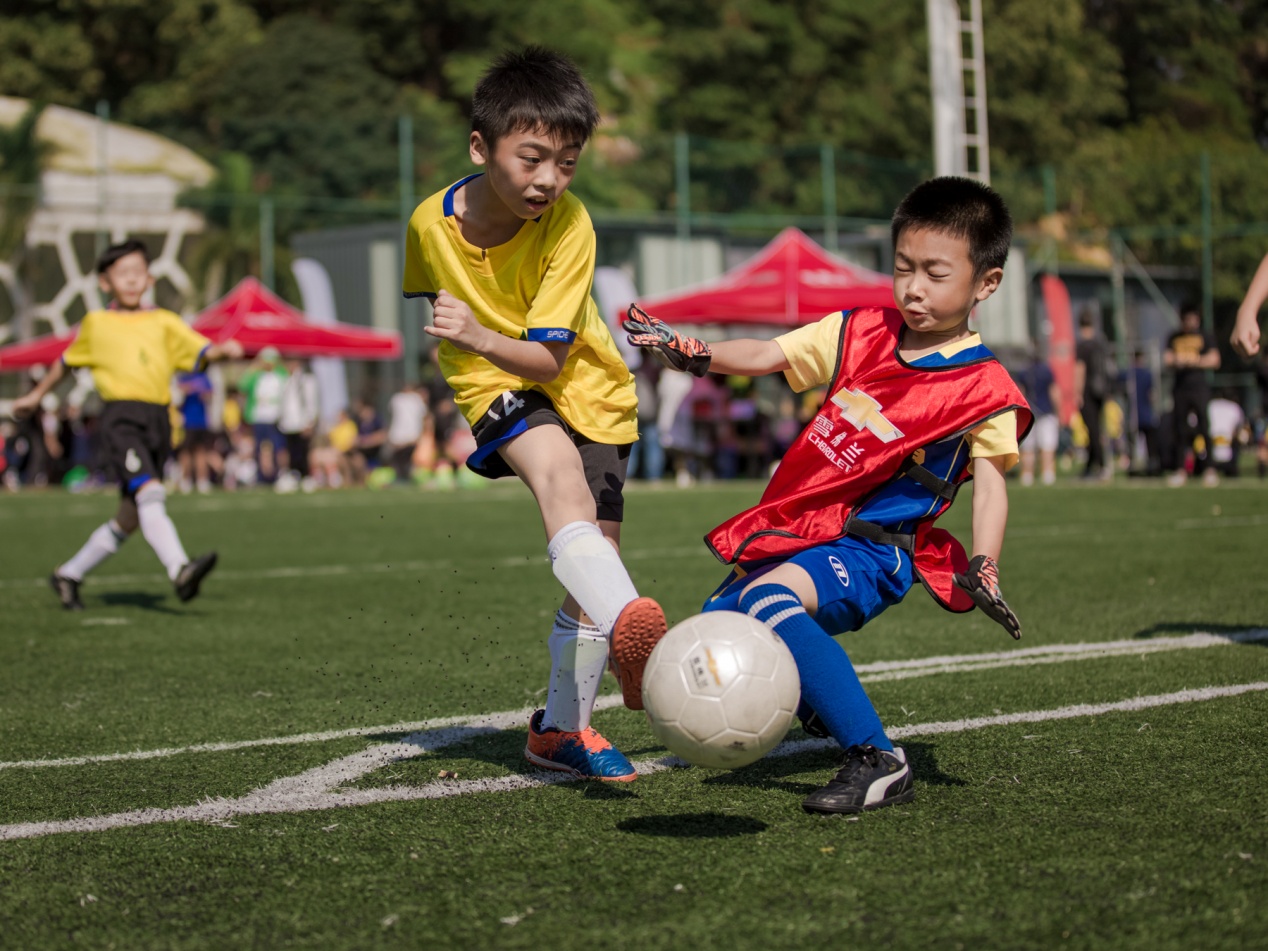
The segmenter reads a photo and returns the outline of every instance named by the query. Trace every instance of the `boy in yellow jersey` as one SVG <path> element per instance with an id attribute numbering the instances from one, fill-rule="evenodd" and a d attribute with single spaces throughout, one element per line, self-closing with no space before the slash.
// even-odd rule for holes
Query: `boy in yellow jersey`
<path id="1" fill-rule="evenodd" d="M 170 381 L 175 371 L 201 368 L 212 361 L 242 357 L 242 347 L 235 340 L 215 346 L 168 310 L 143 308 L 142 296 L 153 285 L 146 246 L 135 240 L 107 248 L 97 263 L 100 288 L 114 299 L 111 309 L 88 312 L 81 322 L 75 340 L 35 388 L 14 402 L 15 416 L 32 412 L 42 397 L 64 377 L 66 367 L 86 367 L 92 370 L 95 385 L 105 404 L 101 420 L 101 433 L 111 466 L 120 483 L 122 497 L 115 517 L 95 530 L 82 548 L 51 575 L 50 583 L 66 610 L 83 610 L 78 589 L 87 573 L 113 554 L 138 527 L 163 564 L 182 602 L 196 597 L 202 580 L 216 563 L 215 551 L 190 560 L 166 511 L 162 469 L 171 452 Z"/>
<path id="2" fill-rule="evenodd" d="M 568 593 L 548 639 L 553 668 L 545 707 L 531 716 L 526 756 L 533 764 L 587 778 L 625 782 L 637 777 L 631 763 L 589 726 L 605 665 L 618 675 L 627 707 L 642 709 L 641 682 L 646 659 L 666 628 L 663 612 L 653 599 L 639 597 L 617 553 L 629 450 L 637 435 L 634 381 L 590 295 L 595 262 L 595 233 L 583 205 L 567 192 L 582 148 L 600 119 L 593 93 L 570 60 L 532 46 L 501 57 L 478 82 L 473 99 L 472 161 L 483 170 L 430 197 L 419 206 L 410 220 L 403 285 L 404 296 L 432 298 L 435 318 L 425 332 L 439 339 L 438 363 L 477 441 L 467 467 L 490 478 L 518 475 L 532 491 L 543 519 L 553 571 Z"/>

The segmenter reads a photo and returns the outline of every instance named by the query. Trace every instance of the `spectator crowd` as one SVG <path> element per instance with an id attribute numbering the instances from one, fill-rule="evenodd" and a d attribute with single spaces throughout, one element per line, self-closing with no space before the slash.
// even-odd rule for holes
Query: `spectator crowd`
<path id="1" fill-rule="evenodd" d="M 464 463 L 475 443 L 439 372 L 427 374 L 424 383 L 406 385 L 380 402 L 371 393 L 323 420 L 319 384 L 307 363 L 265 347 L 245 371 L 229 379 L 220 370 L 183 374 L 173 381 L 172 419 L 177 451 L 166 480 L 183 493 L 264 486 L 280 492 L 349 486 L 422 485 L 448 488 L 466 479 Z M 1256 392 L 1211 387 L 1209 376 L 1219 368 L 1219 350 L 1194 308 L 1186 307 L 1159 360 L 1138 347 L 1123 370 L 1090 314 L 1080 320 L 1072 405 L 1066 404 L 1048 361 L 1037 350 L 1011 369 L 1035 412 L 1035 424 L 1023 445 L 1018 476 L 1023 484 L 1052 484 L 1060 471 L 1100 482 L 1119 474 L 1164 476 L 1174 485 L 1196 476 L 1209 485 L 1239 472 L 1241 453 L 1253 449 L 1261 478 L 1268 473 L 1268 362 L 1255 363 Z M 749 379 L 663 373 L 654 361 L 642 361 L 635 371 L 640 407 L 640 438 L 630 458 L 629 478 L 689 485 L 699 481 L 765 477 L 819 407 L 821 392 L 794 393 L 780 375 Z M 34 418 L 0 423 L 0 478 L 8 489 L 59 484 L 82 490 L 106 481 L 97 423 L 99 405 L 91 391 L 76 387 L 66 398 L 50 393 Z"/>

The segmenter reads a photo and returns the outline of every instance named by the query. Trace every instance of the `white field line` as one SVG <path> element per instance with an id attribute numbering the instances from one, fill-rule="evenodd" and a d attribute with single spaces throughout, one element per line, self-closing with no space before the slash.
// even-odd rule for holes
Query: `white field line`
<path id="1" fill-rule="evenodd" d="M 482 780 L 452 780 L 418 786 L 395 786 L 360 789 L 331 788 L 354 780 L 373 770 L 411 758 L 471 734 L 459 728 L 444 737 L 434 734 L 425 741 L 421 736 L 406 737 L 400 742 L 375 747 L 294 776 L 281 779 L 239 798 L 209 800 L 190 806 L 145 809 L 80 819 L 0 825 L 0 841 L 32 838 L 67 832 L 83 833 L 177 821 L 226 822 L 236 816 L 304 812 L 391 802 L 433 800 L 475 793 L 509 791 L 573 781 L 566 773 L 534 773 Z M 889 731 L 893 739 L 970 731 L 989 727 L 1087 717 L 1120 712 L 1135 712 L 1169 705 L 1198 702 L 1268 690 L 1268 682 L 1262 681 L 1228 686 L 1200 688 L 1098 704 L 1084 704 L 976 718 L 902 726 Z M 769 755 L 784 756 L 830 746 L 832 741 L 818 739 L 783 743 Z M 638 761 L 635 766 L 641 776 L 684 765 L 673 756 Z"/>
<path id="2" fill-rule="evenodd" d="M 885 661 L 859 665 L 856 669 L 863 683 L 892 681 L 939 674 L 1036 665 L 1128 655 L 1139 655 L 1172 650 L 1201 649 L 1268 640 L 1268 629 L 1254 629 L 1226 634 L 1199 633 L 1142 640 L 1131 639 L 1097 643 L 1058 644 L 979 654 L 941 656 L 901 661 Z M 0 762 L 0 769 L 57 767 L 164 758 L 190 753 L 225 752 L 259 747 L 329 742 L 340 739 L 378 734 L 415 734 L 459 728 L 488 733 L 525 722 L 534 708 L 528 708 L 473 716 L 468 715 L 248 740 L 216 742 L 175 747 L 49 759 Z M 621 705 L 619 695 L 608 695 L 598 699 L 597 711 Z"/>
<path id="3" fill-rule="evenodd" d="M 1201 649 L 1268 640 L 1268 629 L 1251 629 L 1225 634 L 1201 632 L 1185 635 L 1091 643 L 1061 644 L 982 654 L 924 658 L 916 660 L 880 662 L 857 666 L 861 682 L 881 682 L 907 679 L 943 673 L 957 673 L 998 668 L 1027 666 L 1128 655 L 1139 655 L 1176 650 Z"/>
<path id="4" fill-rule="evenodd" d="M 395 735 L 409 734 L 415 738 L 429 734 L 447 736 L 456 730 L 466 731 L 465 735 L 494 732 L 527 722 L 535 707 L 526 707 L 522 709 L 473 716 L 467 715 L 366 727 L 360 727 L 239 741 L 214 742 L 177 747 L 50 759 L 0 762 L 0 769 L 58 767 L 164 758 L 191 753 L 226 752 L 261 747 L 330 742 L 336 740 L 380 734 Z M 619 693 L 598 698 L 595 709 L 602 710 L 623 705 Z"/>

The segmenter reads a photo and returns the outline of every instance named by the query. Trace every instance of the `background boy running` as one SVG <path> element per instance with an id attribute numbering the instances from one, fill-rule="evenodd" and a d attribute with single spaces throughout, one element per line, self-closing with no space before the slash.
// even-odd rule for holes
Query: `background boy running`
<path id="1" fill-rule="evenodd" d="M 33 413 L 43 396 L 63 378 L 66 367 L 88 367 L 105 406 L 101 418 L 101 434 L 110 467 L 120 484 L 121 502 L 114 518 L 96 529 L 78 552 L 51 574 L 50 583 L 66 610 L 83 610 L 78 588 L 88 572 L 112 555 L 138 527 L 166 570 L 182 602 L 196 597 L 202 580 L 217 562 L 214 551 L 189 560 L 166 509 L 162 470 L 173 449 L 169 409 L 172 376 L 176 371 L 201 369 L 212 361 L 242 357 L 242 346 L 234 340 L 216 346 L 186 325 L 177 314 L 163 309 L 143 307 L 142 297 L 153 285 L 146 247 L 135 239 L 106 249 L 97 263 L 100 289 L 114 299 L 110 310 L 91 311 L 82 319 L 74 342 L 33 389 L 13 402 L 15 416 Z"/>
<path id="2" fill-rule="evenodd" d="M 665 629 L 664 614 L 653 599 L 639 597 L 617 553 L 630 444 L 637 438 L 634 381 L 590 295 L 595 263 L 595 234 L 583 205 L 568 192 L 581 150 L 600 119 L 592 92 L 571 61 L 538 47 L 502 56 L 478 82 L 472 101 L 471 161 L 484 169 L 423 201 L 410 220 L 403 288 L 406 297 L 432 297 L 435 319 L 425 332 L 440 339 L 437 359 L 457 406 L 471 425 L 478 446 L 466 465 L 489 478 L 518 475 L 532 491 L 542 515 L 553 571 L 568 593 L 548 639 L 552 668 L 546 707 L 531 717 L 526 757 L 537 765 L 590 778 L 624 781 L 637 777 L 631 764 L 590 726 L 590 717 L 609 658 L 628 707 L 642 709 L 641 678 L 648 654 Z"/>
<path id="3" fill-rule="evenodd" d="M 857 629 L 903 597 L 918 578 L 949 611 L 967 611 L 976 605 L 1018 638 L 1021 625 L 1000 594 L 997 565 L 1009 512 L 1004 474 L 1018 459 L 1018 441 L 1031 424 L 1031 412 L 1008 374 L 967 324 L 971 310 L 999 287 L 1011 237 L 1011 219 L 1001 198 L 987 186 L 964 178 L 938 178 L 918 186 L 901 202 L 892 220 L 896 309 L 864 308 L 835 314 L 773 340 L 739 339 L 710 345 L 681 335 L 633 306 L 626 324 L 631 344 L 652 348 L 669 366 L 695 373 L 758 375 L 782 371 L 797 392 L 827 385 L 827 399 L 780 463 L 759 504 L 713 530 L 705 539 L 720 560 L 735 567 L 705 606 L 705 610 L 741 610 L 769 625 L 785 640 L 797 661 L 802 687 L 802 721 L 809 733 L 832 736 L 845 750 L 843 765 L 832 781 L 803 801 L 806 811 L 848 814 L 912 799 L 912 778 L 903 749 L 893 746 L 836 635 Z M 947 532 L 930 527 L 967 478 L 973 477 L 973 560 Z"/>

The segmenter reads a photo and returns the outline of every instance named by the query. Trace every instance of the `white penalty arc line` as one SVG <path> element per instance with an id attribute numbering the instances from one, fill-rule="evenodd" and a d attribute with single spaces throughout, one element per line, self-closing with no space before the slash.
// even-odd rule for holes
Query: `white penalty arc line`
<path id="1" fill-rule="evenodd" d="M 373 770 L 427 752 L 427 746 L 406 740 L 373 748 L 292 777 L 284 778 L 239 798 L 210 800 L 189 806 L 147 809 L 79 819 L 0 825 L 0 841 L 34 838 L 66 832 L 84 833 L 179 821 L 225 823 L 236 816 L 306 812 L 393 802 L 442 799 L 462 795 L 542 787 L 577 780 L 566 773 L 519 774 L 490 780 L 455 780 L 416 786 L 395 786 L 361 789 L 330 789 L 336 784 L 349 782 Z M 1164 706 L 1213 700 L 1268 690 L 1268 680 L 1234 685 L 1200 688 L 1098 704 L 1080 704 L 1051 709 L 904 726 L 888 731 L 893 739 L 963 732 L 992 727 L 1143 711 Z M 786 756 L 830 746 L 832 741 L 817 739 L 782 743 L 769 756 Z M 641 776 L 684 765 L 673 756 L 638 761 L 635 766 Z M 446 741 L 455 742 L 464 731 L 457 730 Z M 427 744 L 433 749 L 444 742 Z"/>
<path id="2" fill-rule="evenodd" d="M 863 683 L 882 682 L 951 673 L 1067 662 L 1127 655 L 1140 655 L 1173 650 L 1202 649 L 1268 640 L 1268 629 L 1253 629 L 1223 634 L 1204 632 L 1142 640 L 1131 639 L 1094 643 L 1058 644 L 965 655 L 950 655 L 900 661 L 885 661 L 859 665 L 856 669 Z M 0 769 L 63 767 L 172 757 L 185 754 L 229 752 L 260 747 L 321 743 L 375 734 L 402 735 L 460 727 L 485 731 L 500 730 L 526 722 L 534 707 L 475 716 L 467 715 L 237 741 L 224 741 L 155 749 L 35 760 L 0 761 Z M 622 705 L 619 694 L 599 697 L 595 710 L 604 710 Z"/>

